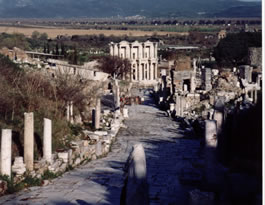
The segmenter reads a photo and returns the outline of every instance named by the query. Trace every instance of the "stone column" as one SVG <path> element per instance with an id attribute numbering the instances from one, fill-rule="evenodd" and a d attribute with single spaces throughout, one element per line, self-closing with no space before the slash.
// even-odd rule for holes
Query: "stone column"
<path id="1" fill-rule="evenodd" d="M 115 100 L 115 105 L 116 109 L 119 108 L 120 108 L 120 91 L 119 86 L 116 86 Z"/>
<path id="2" fill-rule="evenodd" d="M 217 131 L 217 135 L 219 135 L 221 133 L 223 124 L 223 113 L 221 111 L 215 110 L 213 116 L 213 120 L 217 121 L 216 122 Z"/>
<path id="3" fill-rule="evenodd" d="M 70 122 L 73 123 L 74 122 L 73 115 L 73 101 L 70 101 Z"/>
<path id="4" fill-rule="evenodd" d="M 188 87 L 187 84 L 184 84 L 183 87 L 183 91 L 186 92 L 188 91 Z"/>
<path id="5" fill-rule="evenodd" d="M 12 130 L 10 129 L 2 129 L 1 147 L 1 173 L 2 175 L 6 175 L 10 177 L 11 177 L 11 165 L 12 147 Z"/>
<path id="6" fill-rule="evenodd" d="M 254 90 L 250 90 L 250 98 L 252 99 L 252 103 L 254 99 L 253 100 L 254 94 Z"/>
<path id="7" fill-rule="evenodd" d="M 193 75 L 191 78 L 190 88 L 190 92 L 193 93 L 194 93 L 196 88 L 195 78 Z"/>
<path id="8" fill-rule="evenodd" d="M 96 104 L 95 119 L 95 129 L 99 129 L 100 127 L 100 121 L 101 107 L 101 100 L 102 99 L 98 98 Z"/>
<path id="9" fill-rule="evenodd" d="M 159 97 L 159 104 L 163 102 L 163 97 Z"/>
<path id="10" fill-rule="evenodd" d="M 180 116 L 180 97 L 177 93 L 176 95 L 176 101 L 175 108 L 177 117 L 178 116 Z"/>
<path id="11" fill-rule="evenodd" d="M 205 146 L 208 148 L 216 148 L 217 146 L 217 128 L 216 121 L 214 120 L 206 120 L 205 123 Z"/>
<path id="12" fill-rule="evenodd" d="M 180 102 L 180 116 L 183 117 L 185 108 L 186 107 L 185 100 L 184 96 L 180 96 L 180 100 L 179 98 Z"/>
<path id="13" fill-rule="evenodd" d="M 34 156 L 34 114 L 32 113 L 24 113 L 24 158 L 27 170 L 31 171 L 33 170 Z"/>
<path id="14" fill-rule="evenodd" d="M 174 103 L 170 103 L 170 111 L 173 112 L 175 108 L 175 104 Z"/>
<path id="15" fill-rule="evenodd" d="M 147 69 L 146 67 L 147 71 L 147 75 L 146 78 L 147 76 L 146 80 L 149 80 L 150 78 L 150 72 L 151 66 L 150 68 L 150 63 L 147 63 Z"/>
<path id="16" fill-rule="evenodd" d="M 142 64 L 138 64 L 139 68 L 139 81 L 142 81 L 143 75 L 142 77 L 143 69 Z"/>
<path id="17" fill-rule="evenodd" d="M 154 80 L 156 80 L 158 75 L 157 72 L 158 72 L 157 69 L 157 63 L 155 63 L 154 67 L 155 71 L 154 74 L 155 72 Z"/>
<path id="18" fill-rule="evenodd" d="M 158 86 L 159 85 L 155 84 L 153 89 L 155 93 L 156 92 L 158 91 Z"/>
<path id="19" fill-rule="evenodd" d="M 255 87 L 254 92 L 254 103 L 256 104 L 258 100 L 257 89 Z"/>
<path id="20" fill-rule="evenodd" d="M 52 159 L 52 121 L 49 119 L 44 118 L 44 122 L 43 139 L 43 157 L 47 162 L 51 163 Z"/>
<path id="21" fill-rule="evenodd" d="M 141 58 L 145 58 L 145 46 L 143 42 L 142 47 L 142 49 Z"/>
<path id="22" fill-rule="evenodd" d="M 128 112 L 128 108 L 123 108 L 123 116 L 124 118 L 128 118 L 129 117 Z"/>
<path id="23" fill-rule="evenodd" d="M 210 187 L 217 187 L 224 182 L 222 167 L 218 164 L 216 156 L 216 150 L 218 141 L 217 136 L 216 121 L 214 120 L 206 120 L 205 123 L 205 147 L 204 151 L 205 159 L 205 183 Z"/>
<path id="24" fill-rule="evenodd" d="M 138 71 L 136 66 L 135 69 L 135 81 L 138 81 Z"/>

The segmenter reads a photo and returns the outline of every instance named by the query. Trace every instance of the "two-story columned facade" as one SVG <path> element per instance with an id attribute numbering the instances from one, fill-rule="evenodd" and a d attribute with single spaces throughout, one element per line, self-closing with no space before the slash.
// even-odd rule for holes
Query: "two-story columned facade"
<path id="1" fill-rule="evenodd" d="M 131 69 L 131 79 L 133 82 L 146 81 L 153 81 L 157 79 L 157 74 L 158 58 L 157 51 L 158 47 L 158 43 L 156 42 L 147 41 L 142 43 L 137 41 L 131 43 L 126 41 L 122 41 L 119 43 L 110 43 L 110 55 L 113 56 L 118 56 L 121 58 L 126 58 L 130 60 L 132 68 Z"/>

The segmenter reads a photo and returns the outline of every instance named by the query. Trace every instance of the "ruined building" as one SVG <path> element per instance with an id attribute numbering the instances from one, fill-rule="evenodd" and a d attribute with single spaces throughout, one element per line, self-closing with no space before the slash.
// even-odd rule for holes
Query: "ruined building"
<path id="1" fill-rule="evenodd" d="M 174 86 L 174 90 L 177 91 L 187 91 L 192 93 L 194 92 L 196 87 L 195 83 L 196 71 L 196 67 L 192 66 L 192 62 L 190 58 L 191 57 L 182 57 L 175 61 L 175 64 L 171 74 L 172 76 L 172 83 Z"/>
<path id="2" fill-rule="evenodd" d="M 158 43 L 156 42 L 147 41 L 142 43 L 137 41 L 131 43 L 126 41 L 122 41 L 119 43 L 115 43 L 111 42 L 110 45 L 110 55 L 113 56 L 118 56 L 121 58 L 126 58 L 130 60 L 131 64 L 131 81 L 133 82 L 150 83 L 154 82 L 157 78 L 158 74 L 157 68 L 158 64 L 158 54 L 157 56 Z"/>

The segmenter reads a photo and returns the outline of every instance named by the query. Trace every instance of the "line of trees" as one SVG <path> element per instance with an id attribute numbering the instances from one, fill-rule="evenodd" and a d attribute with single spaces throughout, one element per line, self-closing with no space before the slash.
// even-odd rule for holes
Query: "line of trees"
<path id="1" fill-rule="evenodd" d="M 228 34 L 226 38 L 222 39 L 214 49 L 214 53 L 213 54 L 217 62 L 220 66 L 235 66 L 245 64 L 249 63 L 248 62 L 248 56 L 249 48 L 252 47 L 261 47 L 262 43 L 262 37 L 261 32 L 242 32 L 240 33 Z"/>

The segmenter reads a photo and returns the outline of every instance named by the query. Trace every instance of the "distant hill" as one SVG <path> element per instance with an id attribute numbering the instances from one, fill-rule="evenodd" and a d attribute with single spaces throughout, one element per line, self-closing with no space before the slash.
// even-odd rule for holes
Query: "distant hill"
<path id="1" fill-rule="evenodd" d="M 0 18 L 60 18 L 83 17 L 113 17 L 122 16 L 122 17 L 138 15 L 148 17 L 261 17 L 261 2 L 246 2 L 234 0 L 11 0 L 0 0 Z"/>

